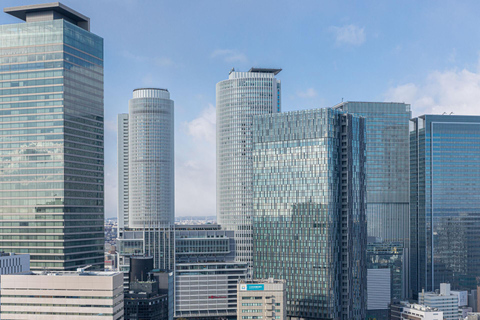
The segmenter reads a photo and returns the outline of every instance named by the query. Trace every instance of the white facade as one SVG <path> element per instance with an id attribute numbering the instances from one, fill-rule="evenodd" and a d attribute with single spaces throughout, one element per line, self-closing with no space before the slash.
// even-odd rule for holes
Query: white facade
<path id="1" fill-rule="evenodd" d="M 396 317 L 392 315 L 392 319 L 419 320 L 423 319 L 426 320 L 444 320 L 443 313 L 437 309 L 418 304 L 401 303 L 403 304 L 403 311 Z"/>
<path id="2" fill-rule="evenodd" d="M 285 280 L 267 279 L 269 280 L 254 280 L 240 281 L 237 287 L 238 300 L 237 313 L 237 320 L 252 319 L 277 319 L 284 320 L 287 318 L 286 305 L 286 285 Z"/>
<path id="3" fill-rule="evenodd" d="M 112 320 L 123 319 L 124 312 L 123 279 L 123 274 L 116 272 L 57 272 L 53 273 L 35 272 L 30 272 L 25 274 L 5 275 L 0 275 L 1 287 L 0 295 L 2 303 L 0 313 L 3 320 L 12 319 L 61 320 L 65 319 L 74 320 Z"/>
<path id="4" fill-rule="evenodd" d="M 440 283 L 440 292 L 425 292 L 423 291 L 419 293 L 419 303 L 433 308 L 437 308 L 438 310 L 442 311 L 446 320 L 458 320 L 458 296 L 450 292 L 450 284 Z"/>
<path id="5" fill-rule="evenodd" d="M 128 228 L 151 228 L 169 226 L 174 223 L 174 119 L 174 104 L 168 91 L 164 89 L 138 89 L 133 91 L 133 98 L 129 102 L 128 131 Z"/>
<path id="6" fill-rule="evenodd" d="M 252 265 L 252 225 L 253 209 L 252 128 L 254 115 L 276 113 L 281 111 L 280 82 L 274 77 L 282 69 L 265 69 L 253 68 L 248 72 L 230 72 L 229 79 L 216 84 L 217 158 L 217 215 L 219 223 L 227 230 L 235 230 L 235 237 L 237 261 L 246 262 Z"/>

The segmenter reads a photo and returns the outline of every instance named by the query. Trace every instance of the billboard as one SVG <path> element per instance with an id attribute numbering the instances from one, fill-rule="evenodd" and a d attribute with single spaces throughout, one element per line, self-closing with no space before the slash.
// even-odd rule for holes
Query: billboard
<path id="1" fill-rule="evenodd" d="M 240 286 L 240 290 L 243 291 L 264 291 L 264 284 L 241 284 Z"/>

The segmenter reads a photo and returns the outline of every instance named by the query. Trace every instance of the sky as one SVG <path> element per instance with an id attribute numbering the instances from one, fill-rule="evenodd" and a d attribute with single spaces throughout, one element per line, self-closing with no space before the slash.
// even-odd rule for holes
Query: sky
<path id="1" fill-rule="evenodd" d="M 429 113 L 480 114 L 480 29 L 478 25 L 479 1 L 378 1 L 238 0 L 64 0 L 60 2 L 91 18 L 91 31 L 104 38 L 105 94 L 105 216 L 113 218 L 117 213 L 117 114 L 127 112 L 133 89 L 144 87 L 168 88 L 175 105 L 175 198 L 176 216 L 215 216 L 215 84 L 227 78 L 232 66 L 238 71 L 246 71 L 252 66 L 284 69 L 277 77 L 282 81 L 282 111 L 329 107 L 343 101 L 387 101 L 411 103 L 413 116 Z M 1 6 L 6 7 L 38 3 L 30 0 L 1 0 Z M 20 23 L 16 18 L 0 12 L 0 24 Z"/>

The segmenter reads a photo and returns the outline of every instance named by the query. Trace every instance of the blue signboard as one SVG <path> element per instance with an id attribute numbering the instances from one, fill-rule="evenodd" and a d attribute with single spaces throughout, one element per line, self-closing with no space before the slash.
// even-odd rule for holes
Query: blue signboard
<path id="1" fill-rule="evenodd" d="M 264 284 L 247 284 L 247 291 L 263 291 L 264 289 Z"/>

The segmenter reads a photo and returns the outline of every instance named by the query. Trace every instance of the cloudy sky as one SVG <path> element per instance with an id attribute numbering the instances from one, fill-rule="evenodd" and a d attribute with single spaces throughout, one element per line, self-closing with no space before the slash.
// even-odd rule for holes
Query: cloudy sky
<path id="1" fill-rule="evenodd" d="M 168 88 L 175 103 L 176 195 L 176 215 L 215 215 L 215 83 L 227 78 L 230 68 L 242 71 L 254 66 L 281 68 L 283 111 L 332 106 L 341 101 L 393 101 L 411 103 L 414 114 L 453 112 L 457 114 L 480 114 L 480 29 L 478 25 L 479 1 L 334 1 L 280 0 L 272 1 L 250 0 L 62 0 L 65 4 L 91 18 L 91 31 L 105 38 L 105 125 L 106 217 L 116 216 L 117 198 L 116 130 L 118 113 L 126 113 L 133 89 L 146 86 Z M 38 3 L 30 0 L 1 0 L 2 7 Z M 17 23 L 16 18 L 0 13 L 0 24 Z"/>

